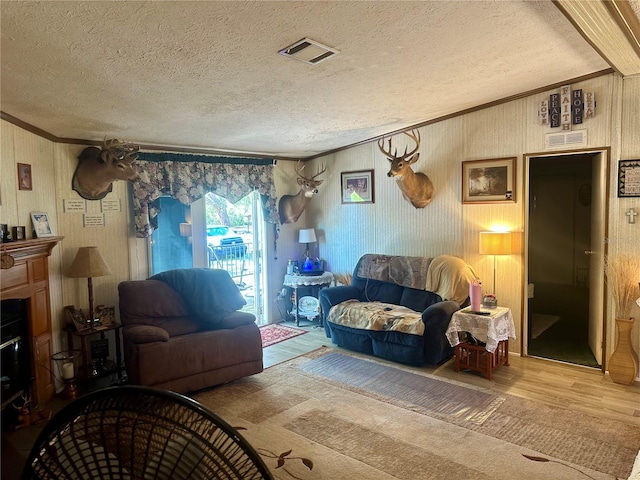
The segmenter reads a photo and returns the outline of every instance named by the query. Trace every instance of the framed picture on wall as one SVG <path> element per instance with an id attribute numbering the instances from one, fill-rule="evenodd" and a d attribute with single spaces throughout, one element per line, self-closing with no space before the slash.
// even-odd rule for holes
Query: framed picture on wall
<path id="1" fill-rule="evenodd" d="M 31 212 L 31 217 L 36 238 L 45 237 L 49 237 L 54 236 L 52 229 L 49 223 L 48 214 L 44 212 Z"/>
<path id="2" fill-rule="evenodd" d="M 485 203 L 512 203 L 516 201 L 515 189 L 516 167 L 516 157 L 508 158 L 466 161 L 462 162 L 462 204 Z"/>
<path id="3" fill-rule="evenodd" d="M 619 160 L 618 177 L 618 190 L 617 197 L 640 197 L 640 159 L 634 160 Z"/>
<path id="4" fill-rule="evenodd" d="M 18 173 L 18 184 L 19 190 L 32 190 L 32 174 L 31 165 L 22 163 L 17 163 Z"/>
<path id="5" fill-rule="evenodd" d="M 341 195 L 343 204 L 360 203 L 374 203 L 374 170 L 365 170 L 361 171 L 341 172 Z"/>

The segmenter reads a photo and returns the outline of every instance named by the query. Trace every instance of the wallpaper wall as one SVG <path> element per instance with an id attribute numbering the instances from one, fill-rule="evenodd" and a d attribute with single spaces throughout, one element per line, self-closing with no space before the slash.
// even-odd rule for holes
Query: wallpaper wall
<path id="1" fill-rule="evenodd" d="M 288 259 L 300 257 L 302 249 L 297 240 L 299 228 L 316 227 L 319 253 L 333 272 L 352 271 L 357 260 L 363 253 L 378 253 L 435 256 L 446 252 L 468 260 L 485 282 L 492 278 L 492 257 L 478 255 L 478 232 L 501 226 L 518 233 L 524 231 L 523 172 L 524 154 L 545 153 L 544 135 L 552 130 L 537 124 L 538 104 L 550 91 L 422 127 L 421 131 L 420 161 L 413 167 L 430 175 L 435 187 L 434 199 L 425 209 L 416 209 L 404 200 L 394 180 L 386 176 L 390 164 L 373 142 L 312 161 L 304 170 L 311 171 L 326 165 L 325 182 L 298 223 L 279 226 L 276 252 L 274 230 L 267 229 L 267 264 L 268 280 L 266 300 L 270 322 L 280 319 L 272 301 L 281 287 Z M 105 227 L 84 228 L 81 214 L 64 212 L 64 199 L 80 199 L 71 188 L 71 178 L 82 146 L 57 144 L 2 120 L 1 135 L 0 219 L 10 225 L 26 225 L 29 238 L 31 227 L 29 212 L 36 210 L 48 212 L 54 233 L 66 237 L 53 251 L 50 264 L 55 347 L 62 348 L 64 341 L 61 331 L 63 305 L 87 306 L 86 281 L 64 277 L 79 246 L 97 245 L 113 274 L 93 279 L 96 303 L 117 306 L 117 284 L 122 280 L 146 278 L 148 271 L 147 241 L 134 238 L 127 183 L 117 181 L 109 198 L 121 200 L 121 211 L 105 213 Z M 589 148 L 609 148 L 608 238 L 610 254 L 616 251 L 639 252 L 640 223 L 629 224 L 624 214 L 631 206 L 640 212 L 640 198 L 616 198 L 617 160 L 640 157 L 640 79 L 609 75 L 571 86 L 595 92 L 598 104 L 596 117 L 585 122 Z M 499 158 L 517 156 L 516 203 L 488 205 L 462 205 L 461 200 L 461 161 Z M 525 276 L 522 254 L 498 258 L 497 290 L 501 303 L 512 308 L 521 339 Z M 375 204 L 341 204 L 340 172 L 373 169 L 375 176 Z M 277 195 L 297 193 L 295 162 L 279 161 L 275 168 Z M 17 163 L 32 164 L 33 191 L 17 190 Z M 607 352 L 614 350 L 613 314 L 609 307 L 606 332 Z M 100 213 L 100 202 L 87 201 L 87 213 Z M 639 327 L 636 321 L 632 339 L 637 351 L 640 345 Z M 410 139 L 402 135 L 393 139 L 401 151 Z M 640 308 L 631 313 L 640 319 Z M 519 341 L 511 349 L 519 352 Z"/>
<path id="2" fill-rule="evenodd" d="M 462 257 L 474 267 L 483 282 L 492 284 L 493 257 L 478 254 L 479 232 L 502 227 L 515 232 L 525 232 L 524 155 L 536 153 L 545 154 L 555 150 L 545 150 L 545 134 L 556 131 L 538 124 L 537 113 L 539 103 L 555 89 L 420 128 L 421 137 L 420 158 L 414 169 L 428 174 L 436 188 L 432 202 L 423 209 L 416 209 L 403 199 L 394 179 L 387 177 L 389 162 L 373 142 L 312 161 L 316 165 L 328 165 L 327 180 L 308 212 L 307 222 L 320 232 L 320 252 L 333 272 L 352 271 L 358 258 L 365 253 L 377 253 L 433 256 L 448 253 Z M 623 80 L 613 74 L 571 86 L 596 93 L 597 114 L 573 129 L 587 129 L 588 149 L 610 148 L 608 210 L 609 254 L 621 251 L 640 253 L 640 224 L 628 224 L 624 214 L 631 206 L 640 211 L 640 198 L 616 198 L 618 159 L 640 158 L 640 79 L 634 78 Z M 462 204 L 462 161 L 517 156 L 515 204 Z M 517 253 L 497 259 L 497 291 L 500 303 L 513 309 L 518 338 L 522 339 L 523 313 L 525 300 L 523 242 L 524 234 L 516 236 Z M 375 176 L 375 204 L 341 204 L 339 172 L 373 169 Z M 609 307 L 606 317 L 607 353 L 612 353 L 614 345 L 613 313 Z M 392 138 L 401 153 L 412 142 L 404 134 Z M 632 339 L 637 349 L 640 342 L 639 327 L 636 321 Z M 520 352 L 519 339 L 511 348 Z M 640 319 L 640 309 L 636 308 L 633 315 Z"/>

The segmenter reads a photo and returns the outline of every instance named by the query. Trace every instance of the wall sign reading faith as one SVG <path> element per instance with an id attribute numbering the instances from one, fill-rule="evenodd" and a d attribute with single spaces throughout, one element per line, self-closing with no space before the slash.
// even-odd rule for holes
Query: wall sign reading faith
<path id="1" fill-rule="evenodd" d="M 540 105 L 538 111 L 538 116 L 539 124 L 549 126 L 552 128 L 562 127 L 563 130 L 571 130 L 571 124 L 582 124 L 585 118 L 593 118 L 595 114 L 596 105 L 594 93 L 590 92 L 583 93 L 582 89 L 572 90 L 569 84 L 561 87 L 559 93 L 555 93 L 550 95 L 548 100 L 543 100 Z"/>
<path id="2" fill-rule="evenodd" d="M 104 214 L 85 214 L 83 218 L 84 222 L 84 228 L 93 227 L 105 227 L 105 219 Z"/>

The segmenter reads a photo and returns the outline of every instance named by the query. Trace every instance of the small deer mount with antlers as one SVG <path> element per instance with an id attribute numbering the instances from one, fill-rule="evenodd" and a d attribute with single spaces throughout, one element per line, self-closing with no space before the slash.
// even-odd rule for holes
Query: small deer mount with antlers
<path id="1" fill-rule="evenodd" d="M 137 181 L 139 177 L 132 167 L 132 163 L 136 160 L 139 147 L 127 142 L 122 142 L 116 139 L 104 140 L 102 149 L 95 147 L 87 147 L 78 155 L 79 162 L 75 170 L 72 181 L 72 188 L 82 197 L 89 200 L 100 200 L 112 191 L 112 183 L 116 180 Z"/>
<path id="2" fill-rule="evenodd" d="M 423 208 L 431 202 L 434 189 L 433 185 L 428 176 L 423 173 L 413 171 L 411 165 L 417 162 L 419 155 L 417 151 L 420 145 L 420 133 L 416 129 L 409 132 L 403 132 L 416 142 L 415 148 L 408 152 L 408 147 L 405 147 L 405 151 L 402 155 L 398 156 L 396 148 L 391 155 L 391 149 L 392 141 L 390 137 L 388 140 L 388 147 L 385 151 L 384 144 L 384 137 L 378 141 L 378 146 L 381 152 L 387 157 L 391 164 L 391 167 L 387 175 L 395 178 L 400 189 L 405 199 L 411 203 L 416 208 Z"/>
<path id="3" fill-rule="evenodd" d="M 315 179 L 327 170 L 325 166 L 310 178 L 303 176 L 302 171 L 304 168 L 304 163 L 300 168 L 300 161 L 295 169 L 298 176 L 297 182 L 302 187 L 296 195 L 284 195 L 280 198 L 278 210 L 281 224 L 290 223 L 295 223 L 299 218 L 310 201 L 318 192 L 318 186 L 324 181 Z"/>

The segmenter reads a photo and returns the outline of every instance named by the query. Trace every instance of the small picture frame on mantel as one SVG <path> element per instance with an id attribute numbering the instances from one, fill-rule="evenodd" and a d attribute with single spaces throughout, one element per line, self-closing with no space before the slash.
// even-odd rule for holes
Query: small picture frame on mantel
<path id="1" fill-rule="evenodd" d="M 31 212 L 31 216 L 35 235 L 37 238 L 46 237 L 50 237 L 54 236 L 52 229 L 49 222 L 48 214 L 44 212 Z"/>

